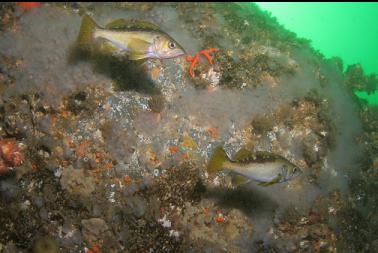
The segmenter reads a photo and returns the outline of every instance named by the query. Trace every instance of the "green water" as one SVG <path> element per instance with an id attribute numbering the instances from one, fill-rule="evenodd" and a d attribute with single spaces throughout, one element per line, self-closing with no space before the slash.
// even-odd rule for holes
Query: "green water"
<path id="1" fill-rule="evenodd" d="M 282 24 L 288 29 L 294 32 L 300 37 L 307 38 L 312 41 L 312 46 L 317 49 L 328 58 L 335 56 L 342 57 L 344 64 L 344 68 L 351 64 L 361 63 L 365 74 L 369 74 L 378 73 L 378 3 L 279 3 L 259 2 L 258 4 L 262 9 L 271 13 Z M 368 100 L 368 103 L 378 105 L 378 92 L 368 95 L 365 91 L 355 92 L 358 97 Z"/>

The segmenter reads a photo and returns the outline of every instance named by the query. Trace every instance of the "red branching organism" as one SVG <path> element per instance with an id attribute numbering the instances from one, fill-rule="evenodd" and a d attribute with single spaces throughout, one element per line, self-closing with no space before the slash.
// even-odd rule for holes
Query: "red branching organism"
<path id="1" fill-rule="evenodd" d="M 206 57 L 211 65 L 214 63 L 213 60 L 212 56 L 209 54 L 219 50 L 215 48 L 208 48 L 210 49 L 206 49 L 202 50 L 193 57 L 189 55 L 186 59 L 189 62 L 191 62 L 190 69 L 189 67 L 189 72 L 192 77 L 194 77 L 194 71 L 193 71 L 196 65 L 198 65 L 200 60 L 200 56 L 203 55 Z"/>

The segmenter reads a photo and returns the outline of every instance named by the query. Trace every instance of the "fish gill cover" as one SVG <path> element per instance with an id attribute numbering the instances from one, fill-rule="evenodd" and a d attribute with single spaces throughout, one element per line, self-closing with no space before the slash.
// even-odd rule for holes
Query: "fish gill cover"
<path id="1" fill-rule="evenodd" d="M 59 4 L 47 3 L 27 11 L 12 4 L 1 4 L 0 70 L 1 110 L 0 227 L 0 252 L 189 252 L 348 252 L 377 249 L 375 234 L 377 213 L 374 181 L 377 167 L 376 130 L 377 110 L 358 102 L 353 96 L 350 80 L 355 84 L 364 80 L 365 76 L 344 74 L 337 59 L 326 59 L 310 47 L 309 42 L 284 29 L 271 17 L 254 5 L 201 3 L 118 3 L 114 4 L 84 3 Z M 83 14 L 90 14 L 101 26 L 119 18 L 138 18 L 155 24 L 175 39 L 190 55 L 206 48 L 216 48 L 213 65 L 201 60 L 191 77 L 188 72 L 190 63 L 182 57 L 160 61 L 148 60 L 142 63 L 129 62 L 121 57 L 104 54 L 79 54 L 72 58 Z M 232 184 L 231 174 L 208 175 L 206 166 L 214 150 L 221 145 L 231 158 L 242 148 L 252 151 L 266 151 L 280 155 L 301 168 L 304 175 L 288 182 L 262 187 L 253 182 L 237 187 Z"/>

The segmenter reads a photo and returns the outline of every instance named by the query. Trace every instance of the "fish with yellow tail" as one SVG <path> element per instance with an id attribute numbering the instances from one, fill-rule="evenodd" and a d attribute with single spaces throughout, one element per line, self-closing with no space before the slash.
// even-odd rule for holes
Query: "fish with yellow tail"
<path id="1" fill-rule="evenodd" d="M 184 49 L 172 38 L 167 34 L 159 29 L 156 25 L 145 21 L 118 19 L 108 24 L 104 27 L 100 27 L 90 16 L 85 15 L 82 20 L 80 31 L 77 40 L 77 45 L 82 48 L 91 48 L 97 42 L 101 41 L 100 45 L 100 49 L 115 55 L 127 56 L 129 60 L 140 60 L 150 58 L 163 59 L 179 57 L 185 54 Z"/>
<path id="2" fill-rule="evenodd" d="M 249 182 L 251 180 L 258 181 L 263 186 L 267 186 L 278 183 L 289 181 L 302 174 L 302 171 L 298 167 L 279 155 L 273 154 L 266 152 L 259 152 L 253 153 L 247 150 L 242 149 L 235 155 L 234 159 L 230 159 L 222 147 L 216 147 L 207 167 L 208 173 L 212 174 L 221 171 L 227 171 L 233 173 L 234 176 L 232 180 L 235 185 L 238 185 Z"/>

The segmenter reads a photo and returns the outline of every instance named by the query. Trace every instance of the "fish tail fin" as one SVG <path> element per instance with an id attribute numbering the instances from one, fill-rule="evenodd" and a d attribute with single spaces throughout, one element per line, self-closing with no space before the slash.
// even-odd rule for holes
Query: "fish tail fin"
<path id="1" fill-rule="evenodd" d="M 223 166 L 224 162 L 229 161 L 230 161 L 230 159 L 222 147 L 221 146 L 216 148 L 215 149 L 211 158 L 208 164 L 207 169 L 208 173 L 215 173 L 220 171 L 223 170 Z"/>
<path id="2" fill-rule="evenodd" d="M 82 20 L 79 34 L 77 40 L 77 44 L 80 46 L 85 46 L 89 44 L 93 39 L 94 37 L 94 33 L 97 27 L 98 29 L 99 27 L 96 23 L 89 15 L 85 15 Z"/>

